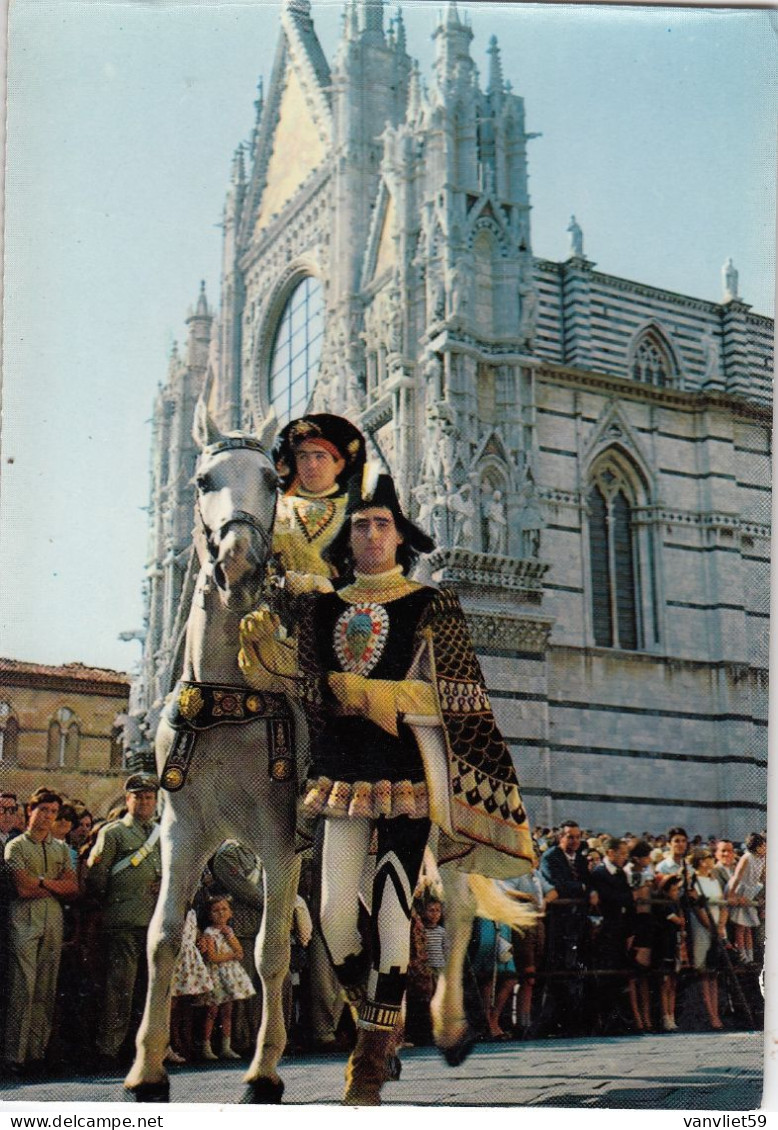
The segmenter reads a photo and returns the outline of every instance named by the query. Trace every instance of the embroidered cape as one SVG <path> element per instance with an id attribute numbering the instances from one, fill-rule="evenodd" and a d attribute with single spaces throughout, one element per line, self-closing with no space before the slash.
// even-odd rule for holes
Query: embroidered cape
<path id="1" fill-rule="evenodd" d="M 436 694 L 440 726 L 407 715 L 404 720 L 413 731 L 423 759 L 429 795 L 430 817 L 443 831 L 440 858 L 456 858 L 461 869 L 496 878 L 517 876 L 531 869 L 533 854 L 530 831 L 512 758 L 494 718 L 481 670 L 471 642 L 463 610 L 455 593 L 441 589 L 424 609 L 416 629 L 417 657 L 409 677 L 429 679 Z M 332 699 L 325 682 L 326 672 L 319 671 L 315 662 L 313 602 L 307 598 L 303 603 L 298 642 L 301 699 L 313 734 L 321 732 Z"/>

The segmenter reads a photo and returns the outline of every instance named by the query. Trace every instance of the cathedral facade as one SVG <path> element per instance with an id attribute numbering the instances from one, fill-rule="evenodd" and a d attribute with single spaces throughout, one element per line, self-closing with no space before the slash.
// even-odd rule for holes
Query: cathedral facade
<path id="1" fill-rule="evenodd" d="M 173 357 L 155 408 L 146 635 L 142 676 L 133 689 L 134 755 L 143 757 L 151 720 L 167 688 L 181 626 L 192 518 L 192 411 L 210 365 L 216 377 L 210 408 L 223 428 L 253 430 L 273 407 L 281 423 L 307 409 L 343 413 L 361 426 L 371 455 L 392 471 L 404 506 L 438 545 L 424 566 L 435 581 L 455 586 L 463 601 L 499 722 L 515 758 L 532 823 L 550 824 L 570 815 L 587 827 L 638 832 L 682 823 L 692 832 L 742 835 L 765 825 L 766 788 L 772 322 L 742 301 L 732 261 L 724 266 L 719 304 L 600 273 L 585 253 L 583 231 L 571 218 L 569 258 L 559 263 L 532 255 L 525 105 L 503 76 L 499 45 L 491 39 L 482 85 L 471 52 L 472 28 L 451 2 L 434 35 L 435 60 L 427 83 L 410 55 L 401 15 L 388 21 L 381 0 L 347 0 L 338 50 L 329 62 L 318 40 L 308 0 L 285 0 L 275 61 L 250 142 L 236 152 L 224 211 L 221 295 L 214 311 L 202 290 L 188 319 L 187 349 Z"/>

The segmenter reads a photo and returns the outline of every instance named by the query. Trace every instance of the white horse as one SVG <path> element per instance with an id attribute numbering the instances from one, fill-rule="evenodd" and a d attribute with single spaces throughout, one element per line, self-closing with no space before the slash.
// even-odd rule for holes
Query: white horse
<path id="1" fill-rule="evenodd" d="M 206 862 L 224 840 L 232 837 L 251 847 L 262 860 L 264 879 L 264 915 L 254 951 L 263 991 L 263 1007 L 255 1054 L 246 1074 L 245 1102 L 280 1102 L 283 1086 L 276 1069 L 286 1043 L 281 990 L 289 967 L 292 918 L 299 871 L 294 851 L 296 781 L 291 756 L 290 710 L 299 738 L 304 721 L 298 708 L 280 695 L 251 694 L 238 668 L 240 618 L 258 604 L 270 550 L 277 491 L 277 473 L 266 448 L 276 429 L 275 418 L 263 425 L 260 438 L 221 434 L 209 416 L 205 392 L 197 404 L 193 434 L 201 451 L 196 468 L 199 574 L 188 619 L 182 680 L 173 696 L 178 717 L 163 715 L 157 731 L 155 751 L 158 769 L 178 791 L 164 792 L 161 822 L 162 883 L 148 935 L 149 983 L 144 1015 L 137 1035 L 135 1059 L 123 1086 L 138 1101 L 168 1101 L 169 1082 L 163 1062 L 169 1040 L 170 984 L 187 908 Z"/>
<path id="2" fill-rule="evenodd" d="M 276 427 L 275 419 L 264 424 L 261 438 L 219 432 L 208 414 L 206 389 L 196 408 L 193 435 L 201 450 L 196 471 L 198 529 L 195 538 L 201 565 L 188 617 L 182 678 L 173 696 L 174 715 L 162 714 L 155 745 L 158 771 L 174 791 L 165 792 L 161 819 L 162 885 L 148 935 L 149 983 L 145 1010 L 136 1040 L 136 1057 L 123 1085 L 128 1096 L 140 1101 L 168 1101 L 170 1083 L 163 1063 L 169 1040 L 171 978 L 181 939 L 185 914 L 206 861 L 226 838 L 235 838 L 251 847 L 262 860 L 264 877 L 264 915 L 254 951 L 263 989 L 263 1010 L 255 1054 L 245 1076 L 247 1103 L 280 1103 L 284 1087 L 276 1069 L 286 1044 L 281 988 L 289 966 L 292 914 L 300 869 L 294 853 L 297 780 L 290 758 L 290 737 L 276 698 L 287 702 L 298 746 L 306 733 L 304 717 L 292 695 L 255 693 L 246 686 L 238 665 L 240 619 L 259 603 L 270 549 L 278 480 L 266 448 Z M 432 1005 L 435 1040 L 449 1064 L 461 1063 L 476 1040 L 466 1021 L 463 998 L 464 963 L 475 913 L 520 927 L 530 920 L 526 911 L 487 878 L 465 874 L 450 862 L 441 866 L 451 953 Z M 431 740 L 422 718 L 414 729 L 420 742 Z"/>

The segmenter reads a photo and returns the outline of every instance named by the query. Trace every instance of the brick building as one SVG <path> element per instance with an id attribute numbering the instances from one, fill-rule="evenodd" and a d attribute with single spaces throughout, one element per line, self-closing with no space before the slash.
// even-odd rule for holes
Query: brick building
<path id="1" fill-rule="evenodd" d="M 13 790 L 22 800 L 43 783 L 74 799 L 82 799 L 95 815 L 103 815 L 121 794 L 125 772 L 122 742 L 122 724 L 128 705 L 130 678 L 124 673 L 72 663 L 53 667 L 0 657 L 0 786 Z"/>

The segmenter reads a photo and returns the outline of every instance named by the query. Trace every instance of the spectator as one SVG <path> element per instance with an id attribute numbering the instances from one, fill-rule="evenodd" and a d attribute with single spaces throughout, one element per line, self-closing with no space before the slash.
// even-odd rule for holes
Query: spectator
<path id="1" fill-rule="evenodd" d="M 527 1035 L 532 1023 L 532 1008 L 536 972 L 542 967 L 545 950 L 545 920 L 542 916 L 548 902 L 553 902 L 556 896 L 554 889 L 547 886 L 541 878 L 536 857 L 534 869 L 526 875 L 502 882 L 502 886 L 515 898 L 532 904 L 539 914 L 535 924 L 527 928 L 520 934 L 516 932 L 513 937 L 514 961 L 519 979 L 519 988 L 517 1000 L 517 1026 L 522 1037 Z"/>
<path id="2" fill-rule="evenodd" d="M 754 962 L 753 931 L 760 926 L 759 912 L 755 903 L 763 893 L 764 889 L 767 844 L 765 837 L 757 833 L 751 833 L 746 842 L 746 849 L 737 864 L 729 888 L 729 894 L 734 895 L 739 893 L 747 900 L 747 904 L 733 907 L 731 916 L 734 927 L 734 943 L 742 958 L 748 965 Z"/>
<path id="3" fill-rule="evenodd" d="M 3 852 L 7 842 L 19 834 L 16 824 L 19 808 L 16 794 L 5 791 L 0 793 L 0 1037 L 3 1031 L 7 1006 L 8 978 L 7 952 L 8 946 L 8 925 L 11 901 L 15 896 L 15 890 L 3 857 Z"/>
<path id="4" fill-rule="evenodd" d="M 627 942 L 633 927 L 634 900 L 624 869 L 627 856 L 627 847 L 619 838 L 611 837 L 606 842 L 605 860 L 591 871 L 591 888 L 598 893 L 598 910 L 603 919 L 594 952 L 596 968 L 607 974 L 618 974 L 627 968 Z M 615 976 L 605 976 L 599 996 L 600 1012 L 603 1031 L 619 1029 L 624 1021 L 619 1004 L 624 983 Z M 644 1029 L 641 1016 L 633 1016 L 633 1022 L 638 1030 Z"/>
<path id="5" fill-rule="evenodd" d="M 733 842 L 728 839 L 717 839 L 714 851 L 715 861 L 714 872 L 725 891 L 733 876 L 735 868 L 735 854 Z"/>
<path id="6" fill-rule="evenodd" d="M 510 927 L 477 917 L 474 922 L 470 948 L 471 965 L 481 990 L 489 1037 L 494 1040 L 506 1040 L 509 1035 L 501 1028 L 501 1015 L 517 984 L 516 967 L 513 958 L 513 950 Z"/>
<path id="7" fill-rule="evenodd" d="M 146 935 L 158 894 L 161 871 L 158 823 L 154 820 L 158 786 L 157 778 L 144 772 L 130 775 L 125 784 L 126 815 L 119 820 L 107 823 L 101 828 L 88 860 L 85 889 L 101 904 L 101 943 L 105 960 L 105 981 L 103 1001 L 98 1020 L 97 1047 L 101 1067 L 110 1070 L 117 1068 L 130 1025 L 134 997 L 144 984 Z"/>
<path id="8" fill-rule="evenodd" d="M 590 902 L 596 905 L 597 897 L 596 892 L 589 893 L 589 873 L 585 855 L 581 848 L 582 831 L 575 820 L 565 820 L 561 827 L 557 846 L 548 849 L 541 858 L 540 873 L 547 886 L 555 892 L 556 897 L 548 915 L 546 964 L 549 971 L 581 972 L 585 965 L 584 949 L 587 926 L 587 913 Z M 563 1023 L 569 1024 L 571 1016 L 580 1018 L 582 1014 L 583 979 L 560 978 L 548 980 L 543 1010 L 543 1024 L 558 1027 Z"/>
<path id="9" fill-rule="evenodd" d="M 77 823 L 70 834 L 69 841 L 70 845 L 78 852 L 89 837 L 91 833 L 93 825 L 93 815 L 87 810 L 77 810 Z"/>
<path id="10" fill-rule="evenodd" d="M 653 941 L 653 919 L 651 911 L 651 893 L 654 876 L 654 869 L 651 862 L 651 847 L 647 838 L 635 842 L 630 852 L 630 858 L 624 868 L 635 902 L 632 924 L 629 928 L 631 939 L 629 954 L 634 971 L 628 985 L 631 1009 L 636 1028 L 649 1032 L 652 1028 L 649 972 L 651 964 Z"/>
<path id="11" fill-rule="evenodd" d="M 74 807 L 67 802 L 63 802 L 58 816 L 52 829 L 52 834 L 54 838 L 66 844 L 71 858 L 71 864 L 74 870 L 77 868 L 78 851 L 70 844 L 70 837 L 78 822 L 78 818 Z"/>
<path id="12" fill-rule="evenodd" d="M 9 1019 L 5 1035 L 5 1059 L 9 1071 L 16 1075 L 41 1068 L 51 1036 L 63 932 L 63 913 L 59 900 L 77 896 L 78 888 L 66 846 L 53 838 L 51 830 L 59 812 L 62 797 L 52 791 L 41 788 L 30 798 L 27 830 L 5 844 L 5 858 L 16 892 L 10 908 L 9 954 Z"/>
<path id="13" fill-rule="evenodd" d="M 432 1027 L 430 1007 L 435 988 L 435 976 L 430 965 L 424 916 L 425 899 L 417 893 L 412 907 L 411 918 L 411 945 L 407 979 L 404 1011 L 402 1047 L 427 1046 L 432 1043 Z"/>
<path id="14" fill-rule="evenodd" d="M 242 947 L 230 924 L 232 913 L 229 896 L 215 894 L 210 900 L 208 906 L 209 925 L 204 930 L 199 945 L 213 979 L 213 988 L 209 994 L 201 1051 L 202 1057 L 207 1060 L 240 1058 L 231 1045 L 231 1027 L 233 1002 L 256 994 L 252 982 L 241 963 L 243 955 Z M 212 1051 L 211 1040 L 217 1018 L 221 1027 L 221 1042 L 219 1057 Z"/>
<path id="15" fill-rule="evenodd" d="M 690 917 L 691 935 L 691 960 L 693 968 L 700 974 L 703 1001 L 711 1028 L 722 1029 L 723 1025 L 719 1016 L 718 993 L 716 971 L 721 946 L 725 944 L 727 913 L 723 889 L 714 872 L 715 862 L 713 854 L 705 847 L 695 847 L 686 858 L 695 873 L 694 881 L 701 896 Z"/>
<path id="16" fill-rule="evenodd" d="M 232 914 L 232 927 L 241 945 L 241 964 L 251 980 L 256 993 L 236 1001 L 233 1006 L 232 1027 L 234 1048 L 241 1055 L 253 1055 L 260 1023 L 262 1003 L 262 988 L 255 961 L 255 942 L 261 926 L 264 906 L 264 889 L 261 863 L 252 850 L 234 839 L 229 839 L 220 845 L 210 862 L 210 868 L 214 881 L 213 894 L 217 891 L 230 895 Z"/>
<path id="17" fill-rule="evenodd" d="M 448 955 L 448 940 L 447 933 L 442 921 L 443 913 L 442 901 L 434 897 L 428 897 L 422 905 L 421 916 L 423 922 L 429 966 L 433 976 L 433 989 L 437 986 L 437 982 L 445 966 Z"/>
<path id="18" fill-rule="evenodd" d="M 669 843 L 669 853 L 662 861 L 658 863 L 655 869 L 657 876 L 681 874 L 685 890 L 691 886 L 692 878 L 686 863 L 686 856 L 688 849 L 688 837 L 686 831 L 680 827 L 676 827 L 669 830 L 667 839 Z"/>
<path id="19" fill-rule="evenodd" d="M 190 907 L 185 918 L 182 940 L 171 981 L 171 1048 L 166 1058 L 171 1062 L 181 1064 L 193 1055 L 194 1049 L 193 1026 L 195 1007 L 207 1004 L 209 995 L 214 989 L 213 978 L 198 947 L 199 937 L 196 912 Z"/>
<path id="20" fill-rule="evenodd" d="M 682 904 L 684 890 L 682 874 L 678 872 L 657 877 L 659 890 L 654 909 L 655 917 L 655 965 L 661 975 L 660 992 L 661 1021 L 663 1030 L 669 1032 L 678 1030 L 675 1018 L 677 975 L 681 967 L 681 952 L 685 930 L 685 917 Z"/>
<path id="21" fill-rule="evenodd" d="M 0 792 L 0 849 L 4 850 L 6 843 L 20 833 L 17 821 L 18 821 L 19 808 L 17 796 L 14 792 Z"/>

